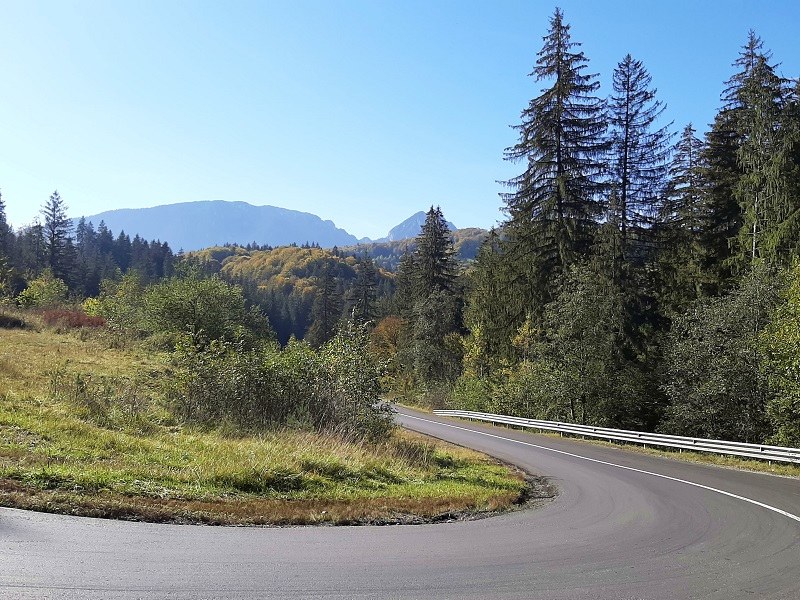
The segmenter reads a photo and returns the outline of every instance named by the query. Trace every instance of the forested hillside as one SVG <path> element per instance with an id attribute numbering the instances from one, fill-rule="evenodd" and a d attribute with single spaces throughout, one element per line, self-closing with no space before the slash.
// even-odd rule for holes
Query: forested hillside
<path id="1" fill-rule="evenodd" d="M 240 285 L 249 301 L 260 307 L 269 318 L 280 342 L 285 345 L 291 337 L 306 339 L 314 346 L 319 346 L 333 337 L 340 323 L 348 319 L 354 319 L 361 323 L 370 322 L 380 314 L 387 314 L 393 291 L 393 276 L 375 265 L 368 255 L 346 255 L 336 249 L 326 250 L 313 245 L 250 249 L 233 246 L 217 247 L 187 254 L 184 260 L 199 266 L 206 274 L 218 274 L 225 280 Z"/>

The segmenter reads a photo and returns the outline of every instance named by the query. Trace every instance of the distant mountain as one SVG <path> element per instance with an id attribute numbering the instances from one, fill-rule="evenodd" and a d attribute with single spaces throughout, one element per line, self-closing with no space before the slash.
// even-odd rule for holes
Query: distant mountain
<path id="1" fill-rule="evenodd" d="M 132 237 L 136 234 L 147 240 L 157 239 L 168 242 L 174 250 L 197 250 L 226 243 L 245 244 L 252 242 L 274 246 L 309 243 L 316 243 L 323 247 L 352 245 L 358 243 L 358 239 L 328 220 L 323 220 L 316 215 L 272 206 L 256 206 L 243 202 L 232 202 L 217 200 L 180 203 L 157 206 L 149 208 L 112 210 L 84 217 L 97 227 L 102 220 L 115 235 L 122 231 Z"/>
<path id="2" fill-rule="evenodd" d="M 410 217 L 390 230 L 386 237 L 375 241 L 382 242 L 391 242 L 413 238 L 419 234 L 426 217 L 426 212 L 420 211 Z M 448 221 L 447 224 L 451 232 L 456 230 L 456 226 Z"/>

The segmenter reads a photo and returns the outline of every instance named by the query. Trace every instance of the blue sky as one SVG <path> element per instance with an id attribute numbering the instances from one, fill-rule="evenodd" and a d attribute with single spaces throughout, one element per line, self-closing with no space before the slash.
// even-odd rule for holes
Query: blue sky
<path id="1" fill-rule="evenodd" d="M 516 141 L 510 126 L 542 86 L 528 76 L 556 3 L 540 1 L 404 0 L 250 1 L 70 1 L 0 0 L 0 186 L 10 222 L 17 227 L 30 223 L 54 188 L 59 190 L 74 217 L 110 209 L 215 199 L 274 205 L 315 213 L 358 236 L 378 237 L 416 211 L 437 203 L 455 225 L 489 227 L 501 219 L 498 180 L 511 178 L 521 167 L 503 162 L 502 150 Z M 719 93 L 750 27 L 762 37 L 787 78 L 800 76 L 800 2 L 724 0 L 640 2 L 563 0 L 558 3 L 607 93 L 614 67 L 627 52 L 645 64 L 676 131 L 691 120 L 702 132 L 719 106 Z"/>

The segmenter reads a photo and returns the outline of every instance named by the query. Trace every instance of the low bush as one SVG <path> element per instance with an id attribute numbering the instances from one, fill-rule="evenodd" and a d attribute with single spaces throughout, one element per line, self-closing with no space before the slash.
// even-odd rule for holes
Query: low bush
<path id="1" fill-rule="evenodd" d="M 388 408 L 380 401 L 379 368 L 368 352 L 366 334 L 356 326 L 342 331 L 317 352 L 304 342 L 291 342 L 282 350 L 272 343 L 257 349 L 248 349 L 240 344 L 218 340 L 198 347 L 188 335 L 179 343 L 174 355 L 176 372 L 166 392 L 177 415 L 187 421 L 210 425 L 229 422 L 241 430 L 256 430 L 287 426 L 334 432 L 345 437 L 382 439 L 392 427 Z"/>

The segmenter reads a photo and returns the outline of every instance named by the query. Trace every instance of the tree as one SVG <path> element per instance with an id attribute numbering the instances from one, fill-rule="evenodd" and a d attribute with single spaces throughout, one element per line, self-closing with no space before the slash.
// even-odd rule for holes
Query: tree
<path id="1" fill-rule="evenodd" d="M 66 300 L 68 289 L 64 281 L 55 277 L 49 268 L 43 271 L 40 276 L 29 282 L 27 287 L 18 295 L 17 300 L 20 305 L 26 307 L 49 308 L 57 306 Z"/>
<path id="2" fill-rule="evenodd" d="M 9 245 L 10 241 L 11 231 L 7 221 L 5 204 L 2 198 L 2 193 L 0 193 L 0 257 L 8 257 L 10 253 Z"/>
<path id="3" fill-rule="evenodd" d="M 431 208 L 426 215 L 426 219 L 415 241 L 413 281 L 413 325 L 414 371 L 418 381 L 426 383 L 454 379 L 457 375 L 459 358 L 454 357 L 453 347 L 448 344 L 448 336 L 460 328 L 460 315 L 456 285 L 456 266 L 452 239 L 445 219 L 439 207 Z"/>
<path id="4" fill-rule="evenodd" d="M 654 125 L 665 109 L 664 105 L 655 98 L 656 90 L 651 88 L 651 78 L 641 62 L 633 59 L 629 53 L 618 65 L 613 74 L 613 93 L 608 102 L 608 114 L 611 127 L 610 138 L 611 187 L 615 195 L 614 209 L 611 219 L 620 228 L 623 260 L 631 261 L 635 256 L 641 257 L 645 243 L 658 214 L 667 172 L 670 147 L 670 136 L 666 126 L 656 129 Z"/>
<path id="5" fill-rule="evenodd" d="M 94 297 L 100 293 L 100 286 L 104 275 L 102 271 L 100 255 L 97 242 L 97 235 L 92 224 L 81 217 L 78 222 L 75 229 L 76 261 L 76 282 L 83 296 Z"/>
<path id="6" fill-rule="evenodd" d="M 456 271 L 455 252 L 448 225 L 439 207 L 431 207 L 422 226 L 420 233 L 415 240 L 414 263 L 414 294 L 417 299 L 422 298 L 435 291 L 454 292 L 455 288 Z"/>
<path id="7" fill-rule="evenodd" d="M 793 174 L 796 163 L 792 158 L 791 94 L 786 80 L 776 75 L 776 65 L 771 64 L 771 53 L 764 50 L 762 40 L 751 30 L 747 41 L 734 65 L 738 70 L 728 81 L 722 96 L 723 106 L 716 118 L 707 142 L 710 222 L 708 241 L 721 266 L 719 270 L 723 279 L 729 278 L 729 273 L 745 273 L 753 261 L 761 258 L 771 263 L 788 264 L 793 251 L 800 243 L 800 227 L 797 222 L 800 203 L 793 191 L 796 187 Z"/>
<path id="8" fill-rule="evenodd" d="M 466 273 L 468 293 L 464 319 L 470 332 L 465 367 L 480 377 L 490 376 L 503 363 L 509 363 L 517 359 L 512 340 L 525 316 L 530 320 L 529 307 L 524 299 L 537 290 L 530 290 L 519 282 L 528 280 L 519 274 L 520 266 L 505 254 L 511 245 L 506 243 L 498 231 L 492 230 L 480 248 L 473 265 Z"/>
<path id="9" fill-rule="evenodd" d="M 625 327 L 624 318 L 623 298 L 617 286 L 610 283 L 608 278 L 600 276 L 589 265 L 575 265 L 569 271 L 561 295 L 546 308 L 544 321 L 547 343 L 543 348 L 544 358 L 551 366 L 550 370 L 559 375 L 549 380 L 557 386 L 550 395 L 554 397 L 553 404 L 567 402 L 569 420 L 586 424 L 620 425 L 622 419 L 631 419 L 633 411 L 630 403 L 618 409 L 609 405 L 613 403 L 621 404 L 631 398 L 623 398 L 622 390 L 613 389 L 623 362 L 620 338 Z"/>
<path id="10" fill-rule="evenodd" d="M 599 87 L 597 75 L 584 73 L 588 63 L 583 53 L 575 51 L 579 44 L 571 40 L 569 25 L 565 23 L 560 9 L 556 9 L 532 74 L 538 81 L 552 81 L 552 85 L 531 101 L 521 115 L 521 123 L 513 128 L 519 133 L 519 142 L 505 151 L 505 160 L 524 163 L 525 169 L 520 175 L 503 183 L 513 191 L 501 194 L 509 220 L 507 234 L 521 249 L 514 253 L 525 254 L 535 273 L 530 288 L 547 290 L 551 297 L 555 292 L 554 282 L 567 267 L 588 252 L 597 222 L 603 214 L 603 160 L 607 145 L 603 138 L 606 127 L 603 103 L 595 94 Z"/>
<path id="11" fill-rule="evenodd" d="M 737 155 L 742 174 L 734 191 L 742 213 L 742 226 L 739 232 L 739 262 L 750 262 L 762 256 L 773 263 L 776 258 L 768 249 L 782 243 L 774 238 L 780 223 L 793 208 L 787 194 L 783 157 L 785 128 L 782 121 L 786 105 L 785 81 L 776 75 L 774 66 L 768 64 L 769 54 L 758 54 L 737 91 L 737 98 L 741 104 L 737 121 L 737 128 L 740 139 Z"/>
<path id="12" fill-rule="evenodd" d="M 44 228 L 36 218 L 33 224 L 21 230 L 18 234 L 16 238 L 14 262 L 17 268 L 24 273 L 31 273 L 35 274 L 40 272 L 48 266 L 47 255 L 46 242 L 44 234 Z"/>
<path id="13" fill-rule="evenodd" d="M 710 130 L 706 133 L 704 146 L 701 157 L 701 169 L 704 186 L 703 200 L 705 216 L 705 221 L 701 234 L 701 242 L 705 250 L 705 268 L 711 277 L 710 286 L 712 294 L 720 293 L 729 287 L 732 277 L 731 260 L 733 241 L 738 234 L 742 219 L 740 208 L 734 195 L 734 189 L 741 175 L 737 157 L 738 139 L 734 124 L 735 118 L 735 109 L 723 108 L 716 115 Z"/>
<path id="14" fill-rule="evenodd" d="M 665 354 L 665 381 L 663 388 L 670 402 L 661 427 L 664 433 L 762 443 L 769 432 L 766 409 L 769 392 L 758 340 L 769 321 L 778 300 L 779 280 L 760 262 L 756 262 L 753 269 L 743 278 L 739 286 L 726 296 L 718 298 L 703 298 L 693 304 L 689 311 L 674 321 L 667 342 Z"/>
<path id="15" fill-rule="evenodd" d="M 689 303 L 704 295 L 708 282 L 708 277 L 705 272 L 705 262 L 706 250 L 703 245 L 701 236 L 707 221 L 704 202 L 706 190 L 703 179 L 703 144 L 690 123 L 684 129 L 673 150 L 669 173 L 669 182 L 659 218 L 660 226 L 660 268 L 663 290 L 662 295 L 673 312 L 680 312 Z"/>
<path id="16" fill-rule="evenodd" d="M 414 275 L 416 267 L 414 256 L 411 252 L 406 252 L 401 256 L 395 276 L 395 290 L 394 303 L 397 314 L 404 318 L 409 318 L 413 309 L 414 299 Z"/>
<path id="17" fill-rule="evenodd" d="M 111 253 L 118 267 L 125 273 L 130 267 L 132 254 L 132 246 L 130 237 L 122 230 L 116 239 L 113 243 Z"/>
<path id="18" fill-rule="evenodd" d="M 40 210 L 44 218 L 43 232 L 47 264 L 52 271 L 54 277 L 67 281 L 71 279 L 74 257 L 74 250 L 70 235 L 72 227 L 71 222 L 66 213 L 67 208 L 56 189 Z"/>
<path id="19" fill-rule="evenodd" d="M 782 445 L 796 447 L 800 444 L 800 264 L 797 260 L 787 275 L 788 284 L 783 292 L 779 303 L 771 321 L 760 335 L 760 345 L 763 352 L 763 366 L 772 393 L 766 404 L 766 410 L 772 429 L 772 435 L 769 442 Z"/>
<path id="20" fill-rule="evenodd" d="M 375 309 L 377 282 L 376 280 L 377 276 L 374 264 L 370 257 L 365 257 L 360 262 L 355 282 L 350 292 L 349 297 L 351 309 L 351 317 L 356 323 L 363 324 L 370 323 L 375 317 Z"/>
<path id="21" fill-rule="evenodd" d="M 307 340 L 311 346 L 316 348 L 320 347 L 334 337 L 338 327 L 341 314 L 341 296 L 331 262 L 326 262 L 319 280 L 317 294 L 311 312 L 312 323 L 306 335 Z"/>
<path id="22" fill-rule="evenodd" d="M 416 301 L 413 315 L 414 370 L 418 383 L 429 384 L 453 380 L 458 376 L 461 362 L 460 350 L 456 332 L 458 328 L 456 297 L 444 289 L 438 288 Z"/>
<path id="23" fill-rule="evenodd" d="M 143 298 L 144 316 L 144 329 L 150 333 L 180 334 L 189 333 L 196 345 L 204 346 L 211 340 L 239 341 L 246 332 L 247 314 L 245 301 L 240 287 L 231 285 L 214 276 L 209 278 L 202 278 L 192 271 L 184 276 L 169 278 L 146 289 Z"/>

